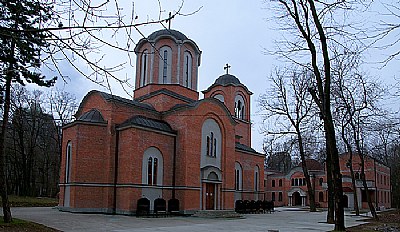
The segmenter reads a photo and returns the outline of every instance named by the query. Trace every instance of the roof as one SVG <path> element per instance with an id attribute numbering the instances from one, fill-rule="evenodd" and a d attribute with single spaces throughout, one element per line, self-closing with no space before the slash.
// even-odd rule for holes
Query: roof
<path id="1" fill-rule="evenodd" d="M 213 84 L 228 85 L 230 84 L 237 85 L 241 84 L 240 80 L 233 75 L 229 74 L 225 74 L 216 79 L 215 83 Z"/>
<path id="2" fill-rule="evenodd" d="M 80 116 L 77 120 L 78 121 L 90 122 L 97 123 L 106 123 L 103 116 L 102 116 L 101 112 L 96 109 L 91 109 L 90 111 L 86 112 Z"/>
<path id="3" fill-rule="evenodd" d="M 233 75 L 229 74 L 224 74 L 217 78 L 215 82 L 206 90 L 205 90 L 201 92 L 206 93 L 210 91 L 213 87 L 218 86 L 240 86 L 244 88 L 247 92 L 247 93 L 251 95 L 252 93 L 253 92 L 249 91 L 247 87 L 241 83 L 239 79 Z"/>
<path id="4" fill-rule="evenodd" d="M 324 168 L 322 164 L 316 160 L 314 159 L 307 159 L 306 161 L 306 165 L 308 170 L 324 170 Z M 297 166 L 301 167 L 302 163 L 301 163 Z"/>
<path id="5" fill-rule="evenodd" d="M 121 128 L 132 126 L 132 125 L 137 126 L 148 128 L 150 129 L 162 131 L 170 133 L 176 133 L 167 122 L 160 120 L 153 119 L 142 116 L 135 116 L 127 120 L 118 127 Z"/>
<path id="6" fill-rule="evenodd" d="M 189 39 L 182 33 L 176 30 L 170 29 L 163 29 L 154 32 L 148 36 L 149 41 L 150 40 L 154 40 L 159 37 L 171 36 L 178 40 L 185 40 Z"/>
<path id="7" fill-rule="evenodd" d="M 256 153 L 258 154 L 254 149 L 250 147 L 240 143 L 236 142 L 235 144 L 235 148 L 241 150 L 242 150 L 247 152 Z"/>
<path id="8" fill-rule="evenodd" d="M 158 90 L 142 96 L 134 99 L 136 100 L 134 101 L 140 102 L 144 100 L 160 94 L 164 94 L 175 98 L 186 102 L 188 103 L 192 103 L 196 101 L 197 100 L 194 100 L 185 96 L 181 95 L 177 93 L 164 88 L 159 90 Z"/>
<path id="9" fill-rule="evenodd" d="M 103 92 L 97 91 L 98 92 L 99 92 L 102 97 L 107 101 L 120 103 L 123 104 L 132 106 L 136 106 L 150 110 L 155 110 L 154 107 L 149 104 L 139 102 L 139 101 L 127 99 L 122 97 L 118 96 Z"/>

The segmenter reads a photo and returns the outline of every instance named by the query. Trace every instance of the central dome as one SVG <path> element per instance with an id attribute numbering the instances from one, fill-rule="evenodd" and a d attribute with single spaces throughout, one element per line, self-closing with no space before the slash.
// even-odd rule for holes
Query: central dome
<path id="1" fill-rule="evenodd" d="M 163 29 L 154 32 L 148 36 L 148 40 L 154 40 L 159 37 L 169 37 L 167 36 L 173 37 L 178 40 L 185 40 L 189 39 L 182 33 L 176 30 L 168 29 Z"/>
<path id="2" fill-rule="evenodd" d="M 217 79 L 216 78 L 215 84 L 224 85 L 222 86 L 233 84 L 233 85 L 237 85 L 241 84 L 238 78 L 237 78 L 233 75 L 229 74 L 225 74 L 221 76 Z"/>

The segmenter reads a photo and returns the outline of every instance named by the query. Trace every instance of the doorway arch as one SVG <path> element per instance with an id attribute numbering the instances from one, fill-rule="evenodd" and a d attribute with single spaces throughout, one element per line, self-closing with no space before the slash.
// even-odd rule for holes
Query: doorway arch
<path id="1" fill-rule="evenodd" d="M 292 195 L 293 202 L 293 206 L 301 206 L 302 204 L 302 200 L 301 196 L 299 192 L 294 192 Z"/>

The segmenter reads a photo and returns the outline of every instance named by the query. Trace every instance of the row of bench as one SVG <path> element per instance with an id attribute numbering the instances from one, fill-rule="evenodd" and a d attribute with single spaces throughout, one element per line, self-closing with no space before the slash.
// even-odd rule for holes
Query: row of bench
<path id="1" fill-rule="evenodd" d="M 268 213 L 266 212 L 272 213 L 274 210 L 274 203 L 273 201 L 269 201 L 263 200 L 265 201 L 257 200 L 259 201 L 249 200 L 237 200 L 235 203 L 235 211 L 238 213 L 243 213 L 241 214 L 250 213 Z"/>
<path id="2" fill-rule="evenodd" d="M 158 216 L 165 216 L 168 214 L 166 213 L 173 214 L 179 214 L 179 200 L 177 199 L 172 199 L 168 200 L 168 212 L 167 209 L 167 205 L 166 200 L 162 198 L 158 198 L 154 200 L 154 209 L 151 215 L 150 206 L 150 200 L 146 198 L 140 198 L 137 203 L 137 207 L 136 216 L 151 216 L 149 215 Z"/>

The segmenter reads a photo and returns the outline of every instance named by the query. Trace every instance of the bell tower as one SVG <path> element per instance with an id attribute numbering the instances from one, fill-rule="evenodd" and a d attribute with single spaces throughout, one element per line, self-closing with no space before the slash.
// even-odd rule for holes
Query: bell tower
<path id="1" fill-rule="evenodd" d="M 202 91 L 205 98 L 214 98 L 224 103 L 230 112 L 232 116 L 238 124 L 236 127 L 236 141 L 245 145 L 250 146 L 251 142 L 251 129 L 250 106 L 250 96 L 253 94 L 246 86 L 242 84 L 238 78 L 229 73 L 230 64 L 226 64 L 224 68 L 226 73 L 218 78 L 216 80 L 207 90 Z"/>
<path id="2" fill-rule="evenodd" d="M 200 65 L 201 52 L 195 42 L 187 37 L 182 33 L 178 31 L 170 29 L 164 29 L 152 33 L 146 38 L 140 40 L 134 49 L 137 56 L 136 69 L 136 75 L 134 97 L 138 98 L 155 91 L 162 89 L 166 89 L 180 94 L 194 100 L 198 100 L 198 68 Z"/>

